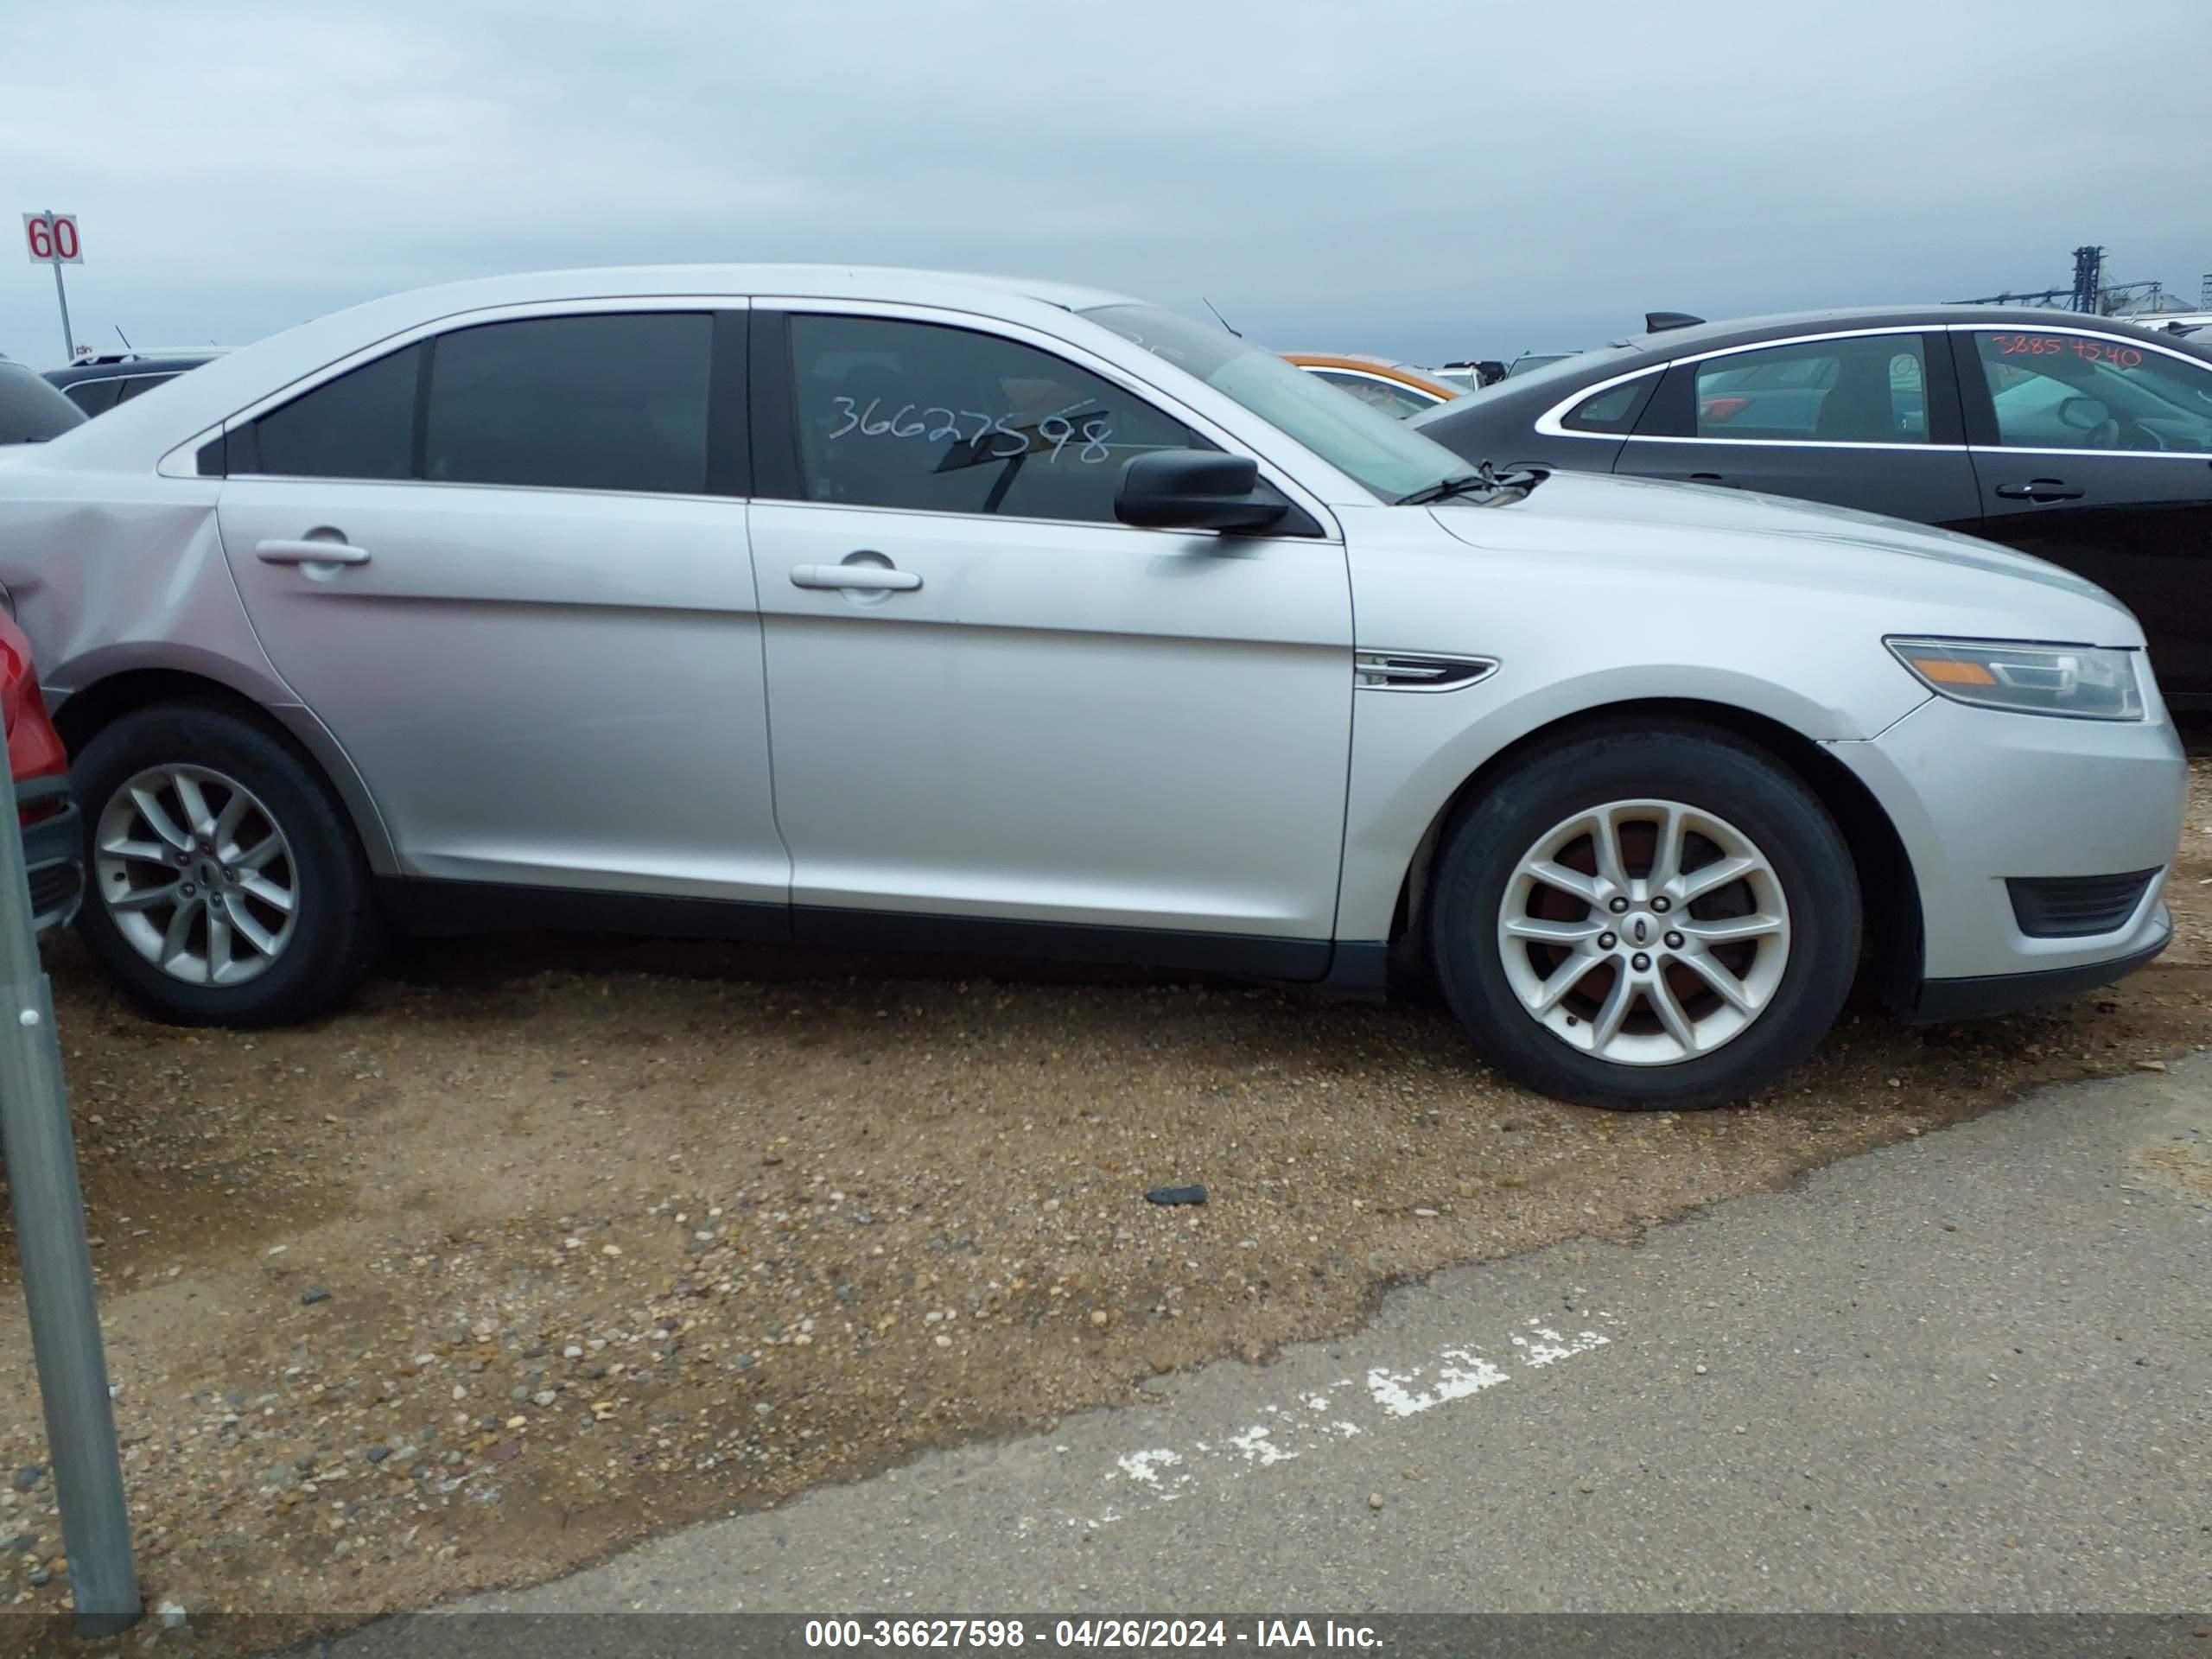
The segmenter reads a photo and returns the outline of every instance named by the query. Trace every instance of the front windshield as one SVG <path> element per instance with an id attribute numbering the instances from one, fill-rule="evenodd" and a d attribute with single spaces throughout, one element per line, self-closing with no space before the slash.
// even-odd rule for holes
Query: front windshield
<path id="1" fill-rule="evenodd" d="M 1465 461 L 1394 417 L 1233 334 L 1153 306 L 1119 304 L 1090 309 L 1084 315 L 1190 372 L 1282 430 L 1385 500 L 1393 502 L 1467 471 Z"/>

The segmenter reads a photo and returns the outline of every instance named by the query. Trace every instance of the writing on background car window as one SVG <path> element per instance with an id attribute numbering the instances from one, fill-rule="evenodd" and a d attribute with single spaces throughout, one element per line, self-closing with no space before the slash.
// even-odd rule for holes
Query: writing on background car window
<path id="1" fill-rule="evenodd" d="M 2042 356 L 2059 354 L 2070 351 L 2078 357 L 2121 368 L 2134 368 L 2144 363 L 2144 353 L 2132 346 L 2076 337 L 2043 336 L 1999 333 L 1990 336 L 1999 350 L 1999 357 L 2022 355 Z"/>

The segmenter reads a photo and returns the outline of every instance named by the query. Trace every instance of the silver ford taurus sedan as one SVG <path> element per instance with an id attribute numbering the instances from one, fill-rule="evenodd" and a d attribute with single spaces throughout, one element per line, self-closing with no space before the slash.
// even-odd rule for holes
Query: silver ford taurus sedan
<path id="1" fill-rule="evenodd" d="M 2184 766 L 2131 616 L 2094 586 L 1976 541 L 1732 491 L 1481 469 L 1223 330 L 1105 292 L 918 272 L 764 267 L 589 270 L 469 283 L 373 302 L 238 351 L 0 465 L 0 574 L 73 752 L 90 842 L 85 938 L 118 981 L 165 1018 L 249 1025 L 305 1019 L 347 994 L 387 928 L 429 933 L 515 924 L 1121 960 L 1381 992 L 1397 973 L 1430 974 L 1484 1055 L 1523 1084 L 1607 1106 L 1694 1107 L 1742 1097 L 1809 1053 L 1857 984 L 1907 1018 L 1963 1018 L 2066 997 L 2124 975 L 2169 939 L 2159 883 L 2179 836 Z"/>

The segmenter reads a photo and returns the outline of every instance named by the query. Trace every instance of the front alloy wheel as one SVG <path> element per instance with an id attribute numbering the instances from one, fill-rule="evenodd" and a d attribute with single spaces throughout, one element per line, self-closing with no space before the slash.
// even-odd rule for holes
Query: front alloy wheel
<path id="1" fill-rule="evenodd" d="M 1734 734 L 1688 721 L 1593 729 L 1534 751 L 1482 783 L 1446 827 L 1427 893 L 1427 932 L 1440 990 L 1483 1054 L 1514 1082 L 1565 1100 L 1625 1109 L 1700 1109 L 1742 1100 L 1808 1056 L 1840 1012 L 1858 963 L 1861 906 L 1852 854 L 1822 803 L 1777 757 Z"/>
<path id="2" fill-rule="evenodd" d="M 291 844 L 269 809 L 239 781 L 207 767 L 179 764 L 140 771 L 112 795 L 101 814 L 93 839 L 94 881 L 118 934 L 162 973 L 193 986 L 233 987 L 250 982 L 273 967 L 293 941 L 298 919 L 299 883 Z"/>
<path id="3" fill-rule="evenodd" d="M 1786 969 L 1791 944 L 1789 906 L 1770 861 L 1749 836 L 1725 819 L 1676 800 L 1637 799 L 1608 803 L 1554 824 L 1520 859 L 1498 913 L 1498 946 L 1508 978 L 1527 1013 L 1566 1043 L 1607 1063 L 1664 1066 L 1712 1052 L 1739 1037 L 1769 1006 Z"/>

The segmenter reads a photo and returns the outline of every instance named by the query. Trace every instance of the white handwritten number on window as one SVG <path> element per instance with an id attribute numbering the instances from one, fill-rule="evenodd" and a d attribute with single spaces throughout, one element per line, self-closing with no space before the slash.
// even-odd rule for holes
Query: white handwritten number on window
<path id="1" fill-rule="evenodd" d="M 1034 437 L 1008 423 L 1015 418 L 1012 412 L 994 417 L 986 412 L 907 404 L 887 418 L 878 415 L 882 399 L 874 399 L 863 411 L 852 397 L 836 396 L 831 399 L 844 421 L 827 435 L 832 442 L 856 433 L 863 437 L 921 438 L 931 443 L 947 439 L 973 448 L 989 435 L 988 459 L 1007 459 L 1049 447 L 1051 462 L 1057 462 L 1067 447 L 1080 441 L 1076 460 L 1084 464 L 1097 466 L 1112 459 L 1108 442 L 1114 431 L 1109 416 L 1103 414 L 1084 417 L 1078 424 L 1058 414 L 1039 423 Z M 963 433 L 962 422 L 973 421 L 973 429 Z"/>

